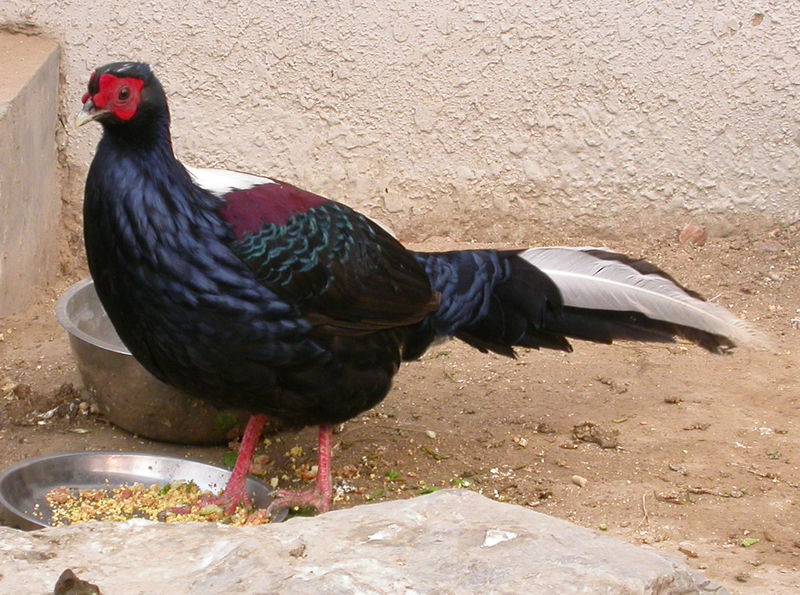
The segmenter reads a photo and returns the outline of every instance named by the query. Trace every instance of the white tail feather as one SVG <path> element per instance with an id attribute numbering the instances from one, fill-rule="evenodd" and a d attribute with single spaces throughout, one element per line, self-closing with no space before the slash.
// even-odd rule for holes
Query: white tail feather
<path id="1" fill-rule="evenodd" d="M 688 294 L 672 281 L 657 274 L 642 274 L 629 265 L 616 260 L 601 259 L 589 253 L 592 248 L 535 248 L 524 251 L 519 256 L 541 270 L 551 278 L 561 292 L 565 305 L 596 310 L 625 311 L 639 312 L 653 319 L 694 328 L 727 338 L 737 345 L 748 346 L 766 346 L 768 342 L 761 332 L 748 323 L 739 319 L 718 305 L 698 299 Z"/>

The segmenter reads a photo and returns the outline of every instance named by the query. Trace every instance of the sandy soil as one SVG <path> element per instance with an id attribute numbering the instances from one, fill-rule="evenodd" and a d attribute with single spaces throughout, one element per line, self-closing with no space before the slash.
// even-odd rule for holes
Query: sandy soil
<path id="1" fill-rule="evenodd" d="M 383 499 L 411 497 L 434 488 L 457 486 L 563 518 L 625 540 L 671 553 L 737 592 L 784 593 L 800 590 L 800 428 L 797 420 L 800 383 L 800 283 L 798 252 L 800 225 L 782 227 L 759 221 L 705 220 L 710 236 L 705 246 L 684 246 L 676 239 L 682 222 L 663 222 L 634 231 L 623 223 L 594 231 L 570 224 L 569 231 L 519 225 L 484 226 L 475 236 L 523 245 L 602 245 L 637 256 L 647 256 L 689 286 L 731 308 L 734 313 L 755 322 L 773 338 L 775 351 L 743 351 L 716 357 L 688 344 L 600 346 L 576 342 L 574 354 L 522 351 L 516 360 L 478 353 L 457 342 L 444 343 L 401 370 L 394 389 L 382 405 L 345 424 L 336 435 L 334 462 L 339 508 Z M 152 442 L 120 431 L 80 403 L 86 400 L 65 336 L 52 317 L 54 297 L 82 274 L 71 267 L 57 286 L 42 292 L 36 304 L 20 315 L 0 320 L 0 469 L 31 456 L 65 451 L 111 449 L 167 453 L 219 464 L 232 447 L 190 447 Z M 315 430 L 273 435 L 261 449 L 258 465 L 265 479 L 286 487 L 299 484 L 315 460 Z M 447 239 L 430 237 L 416 247 L 435 249 L 460 247 Z"/>

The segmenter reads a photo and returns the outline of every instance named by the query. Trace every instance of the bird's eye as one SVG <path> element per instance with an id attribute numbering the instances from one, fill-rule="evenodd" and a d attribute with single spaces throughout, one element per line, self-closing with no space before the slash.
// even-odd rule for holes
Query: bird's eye
<path id="1" fill-rule="evenodd" d="M 119 101 L 126 101 L 129 99 L 130 95 L 130 88 L 126 86 L 125 86 L 120 89 L 118 96 Z"/>

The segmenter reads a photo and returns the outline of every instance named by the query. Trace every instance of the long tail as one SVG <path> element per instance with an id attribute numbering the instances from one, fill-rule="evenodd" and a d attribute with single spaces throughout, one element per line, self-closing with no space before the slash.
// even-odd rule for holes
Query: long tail
<path id="1" fill-rule="evenodd" d="M 483 351 L 489 350 L 505 355 L 513 355 L 513 346 L 572 350 L 567 337 L 605 343 L 620 340 L 671 342 L 680 336 L 714 352 L 723 352 L 737 345 L 752 346 L 766 343 L 759 331 L 721 307 L 703 300 L 698 294 L 679 285 L 673 278 L 650 263 L 630 259 L 622 255 L 594 248 L 536 248 L 523 251 L 470 251 L 418 254 L 417 258 L 425 266 L 434 288 L 442 294 L 442 306 L 429 322 L 437 333 L 455 336 Z"/>

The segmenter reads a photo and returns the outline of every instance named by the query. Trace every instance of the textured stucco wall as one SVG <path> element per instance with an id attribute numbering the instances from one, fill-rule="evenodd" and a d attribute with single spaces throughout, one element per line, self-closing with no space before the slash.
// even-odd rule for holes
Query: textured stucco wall
<path id="1" fill-rule="evenodd" d="M 512 0 L 363 2 L 157 0 L 141 2 L 66 0 L 1 0 L 0 21 L 31 21 L 63 44 L 63 112 L 72 117 L 92 67 L 114 59 L 139 58 L 153 63 L 171 94 L 176 150 L 188 163 L 239 168 L 283 178 L 367 210 L 387 209 L 395 226 L 410 212 L 429 220 L 492 206 L 506 213 L 612 213 L 649 206 L 716 212 L 764 212 L 790 222 L 798 219 L 800 135 L 800 1 L 751 2 L 719 0 L 670 2 L 585 0 L 516 2 Z M 64 138 L 72 183 L 84 176 L 99 130 L 68 130 Z"/>

